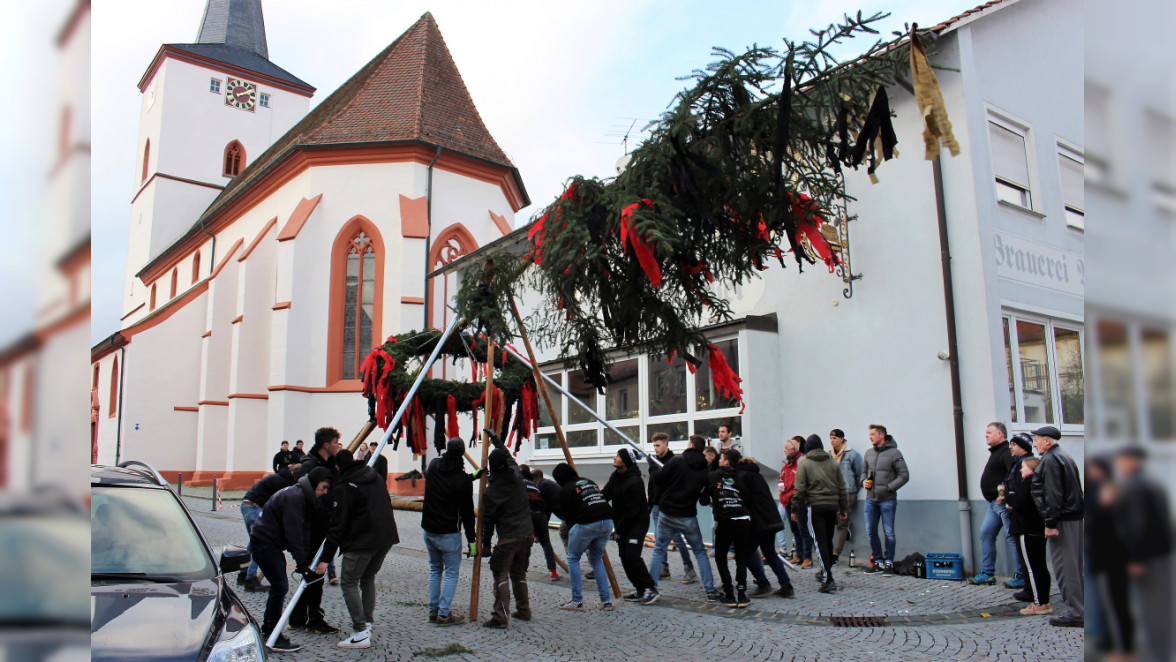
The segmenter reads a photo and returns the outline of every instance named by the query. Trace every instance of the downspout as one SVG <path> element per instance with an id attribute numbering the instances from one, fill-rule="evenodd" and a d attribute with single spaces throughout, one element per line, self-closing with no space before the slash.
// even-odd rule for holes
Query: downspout
<path id="1" fill-rule="evenodd" d="M 938 154 L 933 160 L 933 174 L 942 268 L 944 298 L 947 332 L 955 444 L 958 492 L 958 505 L 963 565 L 967 573 L 975 569 L 974 561 L 970 504 L 968 497 L 964 425 L 957 334 L 957 329 L 952 272 L 941 161 Z"/>
<path id="2" fill-rule="evenodd" d="M 432 186 L 434 166 L 441 154 L 441 147 L 437 145 L 435 155 L 428 167 L 426 188 L 427 222 L 427 229 L 425 249 L 424 272 L 424 309 L 422 325 L 422 329 L 429 328 L 430 301 L 428 294 L 428 276 L 430 272 L 429 257 L 431 249 L 431 224 Z"/>
<path id="3" fill-rule="evenodd" d="M 120 349 L 120 361 L 118 405 L 118 409 L 116 421 L 116 451 L 115 466 L 121 463 L 121 436 L 123 425 L 123 416 L 124 412 L 123 399 L 126 367 L 125 348 L 124 344 Z"/>

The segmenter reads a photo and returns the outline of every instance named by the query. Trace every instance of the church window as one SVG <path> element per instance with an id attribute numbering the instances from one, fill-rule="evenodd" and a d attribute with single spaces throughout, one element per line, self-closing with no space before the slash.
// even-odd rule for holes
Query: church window
<path id="1" fill-rule="evenodd" d="M 173 269 L 171 277 L 170 290 L 170 294 L 169 299 L 173 298 L 177 295 L 178 281 L 178 267 Z"/>
<path id="2" fill-rule="evenodd" d="M 142 161 L 141 174 L 141 182 L 146 182 L 149 165 L 150 147 L 150 140 L 148 139 L 145 144 Z"/>
<path id="3" fill-rule="evenodd" d="M 210 86 L 209 90 L 211 93 L 218 94 L 221 92 L 221 80 L 213 77 L 210 81 Z"/>
<path id="4" fill-rule="evenodd" d="M 343 228 L 335 242 L 332 259 L 331 314 L 329 329 L 328 383 L 341 380 L 357 380 L 361 378 L 360 366 L 380 335 L 381 299 L 383 262 L 383 246 L 378 231 L 372 223 L 363 217 L 356 217 Z"/>
<path id="5" fill-rule="evenodd" d="M 223 175 L 229 177 L 236 176 L 245 166 L 245 150 L 239 141 L 234 140 L 225 147 Z"/>
<path id="6" fill-rule="evenodd" d="M 149 298 L 149 310 L 154 310 L 156 307 L 157 283 L 153 283 L 151 287 Z"/>
<path id="7" fill-rule="evenodd" d="M 270 103 L 270 95 L 266 93 L 261 93 L 259 100 L 259 105 L 263 107 L 269 107 Z"/>
<path id="8" fill-rule="evenodd" d="M 195 253 L 193 260 L 192 273 L 192 284 L 195 284 L 199 280 L 200 272 L 201 255 L 199 249 Z"/>
<path id="9" fill-rule="evenodd" d="M 113 361 L 109 387 L 108 413 L 108 417 L 113 417 L 117 412 L 117 403 L 119 372 L 119 366 L 118 359 L 116 356 Z"/>

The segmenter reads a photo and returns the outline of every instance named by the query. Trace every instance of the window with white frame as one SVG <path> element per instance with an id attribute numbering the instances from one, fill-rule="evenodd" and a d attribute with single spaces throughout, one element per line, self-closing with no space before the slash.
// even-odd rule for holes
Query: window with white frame
<path id="1" fill-rule="evenodd" d="M 1074 150 L 1058 144 L 1058 157 L 1060 176 L 1060 184 L 1067 225 L 1077 229 L 1084 229 L 1084 164 L 1082 154 Z"/>
<path id="2" fill-rule="evenodd" d="M 269 107 L 270 103 L 270 95 L 267 93 L 261 93 L 259 99 L 259 105 L 263 107 Z"/>
<path id="3" fill-rule="evenodd" d="M 1002 319 L 1006 356 L 1006 365 L 1010 391 L 1010 421 L 1023 427 L 1033 427 L 1045 424 L 1057 426 L 1063 431 L 1081 433 L 1085 417 L 1084 404 L 1083 333 L 1081 322 L 1071 322 L 1009 311 Z"/>
<path id="4" fill-rule="evenodd" d="M 1004 202 L 1028 209 L 1033 209 L 1028 142 L 1028 130 L 1005 120 L 990 115 L 989 122 L 990 145 L 997 199 Z"/>
<path id="5" fill-rule="evenodd" d="M 1103 318 L 1091 324 L 1095 337 L 1091 351 L 1098 369 L 1093 372 L 1097 379 L 1092 385 L 1092 415 L 1086 424 L 1089 434 L 1101 439 L 1139 441 L 1176 441 L 1176 409 L 1172 405 L 1176 392 L 1173 379 L 1174 369 L 1172 347 L 1173 329 L 1169 323 Z"/>
<path id="6" fill-rule="evenodd" d="M 721 424 L 730 426 L 733 435 L 742 435 L 739 401 L 723 397 L 715 392 L 708 364 L 704 360 L 693 376 L 688 370 L 687 361 L 678 355 L 671 360 L 641 355 L 615 360 L 609 374 L 609 383 L 602 396 L 575 370 L 548 370 L 547 374 L 643 448 L 649 448 L 648 440 L 656 432 L 666 432 L 672 443 L 683 444 L 692 433 L 714 438 Z M 553 397 L 553 404 L 559 415 L 568 445 L 575 453 L 585 455 L 610 454 L 624 442 L 617 433 L 604 426 L 577 404 L 562 396 Z M 535 450 L 540 457 L 560 450 L 550 415 L 545 404 L 540 402 L 540 426 L 537 432 Z M 732 369 L 739 374 L 739 338 L 732 337 L 713 341 L 723 352 Z"/>
<path id="7" fill-rule="evenodd" d="M 212 78 L 210 81 L 209 91 L 215 94 L 219 94 L 221 91 L 221 79 Z"/>

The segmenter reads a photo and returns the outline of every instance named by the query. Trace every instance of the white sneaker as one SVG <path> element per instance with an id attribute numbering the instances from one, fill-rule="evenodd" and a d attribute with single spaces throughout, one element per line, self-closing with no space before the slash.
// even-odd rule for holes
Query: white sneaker
<path id="1" fill-rule="evenodd" d="M 354 649 L 369 648 L 371 644 L 370 628 L 362 631 L 353 633 L 348 639 L 338 642 L 337 646 L 346 649 Z"/>

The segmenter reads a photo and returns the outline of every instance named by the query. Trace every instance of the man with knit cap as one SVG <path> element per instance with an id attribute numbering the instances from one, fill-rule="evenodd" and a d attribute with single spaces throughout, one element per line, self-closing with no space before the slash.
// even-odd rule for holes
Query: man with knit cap
<path id="1" fill-rule="evenodd" d="M 800 510 L 806 511 L 809 532 L 813 539 L 819 580 L 821 580 L 820 592 L 827 593 L 837 589 L 831 573 L 833 536 L 836 530 L 837 520 L 848 518 L 846 486 L 840 469 L 824 449 L 821 438 L 814 433 L 806 439 L 804 461 L 800 463 L 796 476 L 793 499 L 794 519 Z"/>
<path id="2" fill-rule="evenodd" d="M 487 628 L 504 629 L 508 627 L 511 616 L 526 621 L 532 620 L 526 576 L 533 539 L 533 527 L 528 496 L 517 465 L 510 452 L 494 432 L 483 430 L 495 447 L 488 457 L 489 483 L 482 497 L 484 540 L 489 540 L 496 531 L 498 538 L 491 555 L 489 564 L 494 583 L 494 603 L 492 617 L 482 625 Z M 512 615 L 509 610 L 512 589 L 514 594 L 516 610 Z"/>
<path id="3" fill-rule="evenodd" d="M 445 452 L 430 462 L 425 472 L 425 487 L 421 520 L 425 544 L 429 557 L 428 607 L 429 621 L 441 626 L 456 625 L 464 622 L 464 616 L 450 612 L 458 582 L 462 549 L 468 546 L 467 556 L 473 556 L 475 547 L 475 514 L 472 497 L 472 478 L 464 469 L 465 442 L 458 437 L 448 440 Z M 461 533 L 464 528 L 466 545 L 462 544 Z"/>
<path id="4" fill-rule="evenodd" d="M 1033 475 L 1030 490 L 1035 504 L 1044 521 L 1044 532 L 1047 539 L 1054 573 L 1067 612 L 1049 619 L 1051 625 L 1063 627 L 1084 627 L 1083 526 L 1084 506 L 1082 482 L 1078 468 L 1072 457 L 1057 444 L 1062 435 L 1056 427 L 1044 426 L 1033 431 L 1034 445 L 1041 459 Z"/>
<path id="5" fill-rule="evenodd" d="M 602 491 L 604 498 L 610 502 L 615 516 L 614 525 L 621 563 L 627 577 L 634 587 L 634 592 L 624 597 L 626 601 L 640 601 L 647 591 L 655 587 L 648 570 L 642 559 L 645 537 L 649 527 L 649 513 L 645 490 L 638 462 L 638 453 L 632 448 L 622 447 L 614 457 L 613 464 L 615 468 Z"/>
<path id="6" fill-rule="evenodd" d="M 303 629 L 312 634 L 335 634 L 339 630 L 325 622 L 325 612 L 321 606 L 323 582 L 308 583 L 289 618 L 290 628 Z M 331 427 L 323 427 L 316 430 L 312 448 L 301 460 L 300 475 L 307 476 L 316 468 L 323 468 L 329 471 L 333 483 L 338 477 L 334 456 L 342 447 L 339 430 Z M 329 521 L 329 502 L 324 501 L 315 509 L 309 519 L 311 535 L 310 545 L 313 553 L 325 539 Z"/>
<path id="7" fill-rule="evenodd" d="M 569 526 L 568 563 L 572 592 L 571 600 L 561 605 L 559 609 L 584 611 L 580 558 L 586 553 L 594 573 L 602 609 L 608 611 L 613 610 L 606 571 L 603 561 L 606 545 L 613 528 L 613 511 L 596 484 L 587 478 L 580 477 L 568 463 L 560 463 L 553 470 L 554 479 L 561 485 L 558 513 Z"/>

